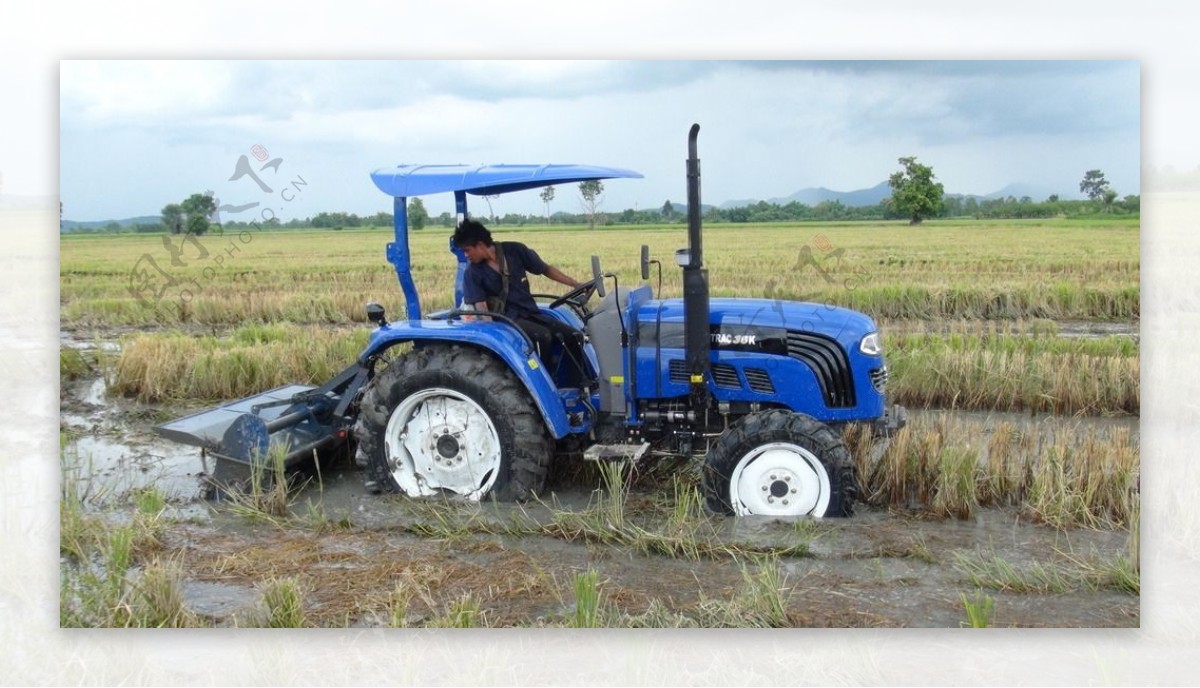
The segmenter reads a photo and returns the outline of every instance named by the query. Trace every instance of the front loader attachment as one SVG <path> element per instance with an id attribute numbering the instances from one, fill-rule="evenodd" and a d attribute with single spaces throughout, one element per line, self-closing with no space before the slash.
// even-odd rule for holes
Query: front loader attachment
<path id="1" fill-rule="evenodd" d="M 317 451 L 335 446 L 344 441 L 354 420 L 351 407 L 368 376 L 367 369 L 356 363 L 320 387 L 305 385 L 287 385 L 173 420 L 153 428 L 157 434 L 172 441 L 199 447 L 217 462 L 210 477 L 220 492 L 256 475 L 270 475 L 280 455 L 284 469 L 291 468 Z"/>

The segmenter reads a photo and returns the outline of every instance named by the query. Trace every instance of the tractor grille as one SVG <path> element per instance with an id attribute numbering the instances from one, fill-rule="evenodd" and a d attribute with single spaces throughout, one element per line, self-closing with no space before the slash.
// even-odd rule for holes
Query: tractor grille
<path id="1" fill-rule="evenodd" d="M 686 363 L 684 359 L 671 359 L 669 362 L 669 377 L 671 382 L 688 384 L 689 382 L 689 376 L 686 367 Z"/>
<path id="2" fill-rule="evenodd" d="M 713 374 L 713 385 L 727 389 L 742 389 L 742 379 L 738 375 L 738 368 L 726 363 L 714 363 L 712 368 Z M 746 379 L 750 384 L 750 389 L 766 394 L 774 394 L 775 388 L 767 375 L 767 371 L 754 369 L 746 369 Z M 688 366 L 682 358 L 671 359 L 670 368 L 671 382 L 688 383 Z"/>
<path id="3" fill-rule="evenodd" d="M 816 377 L 822 391 L 825 403 L 829 407 L 852 407 L 856 403 L 853 380 L 846 354 L 837 342 L 831 339 L 808 332 L 787 332 L 787 347 L 789 356 L 802 362 L 812 370 Z"/>
<path id="4" fill-rule="evenodd" d="M 711 368 L 714 382 L 717 387 L 740 389 L 742 385 L 736 369 L 732 365 L 726 364 L 713 364 Z"/>
<path id="5" fill-rule="evenodd" d="M 885 392 L 886 387 L 889 377 L 889 372 L 886 366 L 882 368 L 876 369 L 870 371 L 870 376 L 873 387 L 881 394 Z"/>
<path id="6" fill-rule="evenodd" d="M 745 368 L 744 371 L 749 387 L 753 391 L 764 394 L 775 394 L 775 388 L 767 371 L 757 368 Z"/>
<path id="7" fill-rule="evenodd" d="M 742 384 L 735 367 L 728 364 L 717 363 L 711 366 L 712 380 L 716 386 L 724 388 L 742 389 Z M 669 377 L 672 382 L 687 384 L 690 379 L 684 359 L 672 359 L 669 363 Z"/>

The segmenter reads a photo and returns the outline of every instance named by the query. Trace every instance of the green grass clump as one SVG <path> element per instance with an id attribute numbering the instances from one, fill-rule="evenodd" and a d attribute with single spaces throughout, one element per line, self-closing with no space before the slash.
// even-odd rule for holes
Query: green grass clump
<path id="1" fill-rule="evenodd" d="M 60 349 L 60 381 L 70 381 L 85 377 L 90 374 L 92 369 L 84 356 L 80 351 L 70 348 Z"/>
<path id="2" fill-rule="evenodd" d="M 267 580 L 262 587 L 262 597 L 265 608 L 261 625 L 268 628 L 303 628 L 309 625 L 304 608 L 302 591 L 299 583 L 291 578 Z"/>
<path id="3" fill-rule="evenodd" d="M 468 591 L 448 604 L 445 613 L 442 617 L 431 620 L 428 625 L 429 627 L 444 628 L 476 628 L 486 625 L 480 610 L 479 601 Z"/>
<path id="4" fill-rule="evenodd" d="M 792 594 L 792 590 L 775 557 L 764 557 L 742 565 L 742 586 L 729 600 L 704 600 L 699 607 L 699 625 L 706 627 L 747 628 L 776 628 L 789 626 L 788 607 Z"/>
<path id="5" fill-rule="evenodd" d="M 597 628 L 602 626 L 601 599 L 602 595 L 599 587 L 598 574 L 595 570 L 591 569 L 585 572 L 576 574 L 573 581 L 575 601 L 575 607 L 569 626 L 575 628 Z"/>
<path id="6" fill-rule="evenodd" d="M 959 595 L 968 619 L 966 624 L 972 628 L 987 628 L 991 626 L 991 620 L 994 608 L 994 599 L 979 591 L 973 599 L 968 599 L 965 593 Z"/>
<path id="7" fill-rule="evenodd" d="M 967 553 L 955 552 L 955 567 L 965 576 L 968 583 L 976 587 L 1023 594 L 1061 594 L 1083 590 L 1092 591 L 1110 589 L 1134 595 L 1140 594 L 1140 576 L 1128 558 L 1122 555 L 1107 558 L 1095 554 L 1086 558 L 1075 554 L 1059 552 L 1051 562 L 1036 561 L 1030 564 L 1018 566 L 993 553 L 981 551 Z"/>

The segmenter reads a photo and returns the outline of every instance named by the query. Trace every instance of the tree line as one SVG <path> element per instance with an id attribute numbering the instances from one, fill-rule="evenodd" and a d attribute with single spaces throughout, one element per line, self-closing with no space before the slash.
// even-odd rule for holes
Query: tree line
<path id="1" fill-rule="evenodd" d="M 1140 215 L 1140 195 L 1119 196 L 1098 169 L 1086 171 L 1079 190 L 1088 196 L 1087 200 L 1064 200 L 1054 195 L 1043 201 L 1035 201 L 1029 197 L 984 199 L 971 196 L 946 196 L 931 167 L 910 156 L 899 158 L 901 169 L 888 178 L 893 195 L 871 206 L 848 206 L 837 200 L 822 202 L 812 206 L 795 201 L 783 205 L 764 201 L 732 208 L 708 207 L 703 214 L 705 222 L 745 223 L 906 220 L 915 225 L 932 218 L 1021 219 L 1080 217 L 1099 214 Z M 307 218 L 297 218 L 284 222 L 275 217 L 261 222 L 236 221 L 219 222 L 211 192 L 193 195 L 179 204 L 169 204 L 162 209 L 160 223 L 135 224 L 124 229 L 115 222 L 103 227 L 77 231 L 205 234 L 213 223 L 218 230 L 293 228 L 345 229 L 350 228 L 390 228 L 393 224 L 393 214 L 381 212 L 366 216 L 343 212 L 322 212 Z M 685 207 L 667 200 L 660 208 L 648 210 L 627 209 L 612 214 L 601 210 L 603 183 L 595 180 L 578 184 L 584 213 L 549 212 L 549 205 L 555 196 L 555 187 L 546 187 L 539 195 L 547 211 L 543 216 L 517 213 L 494 214 L 490 200 L 496 197 L 483 196 L 489 213 L 474 215 L 496 226 L 526 226 L 544 224 L 598 226 L 686 223 Z M 420 198 L 410 199 L 407 212 L 409 228 L 420 231 L 429 225 L 453 229 L 456 217 L 446 211 L 432 218 Z"/>

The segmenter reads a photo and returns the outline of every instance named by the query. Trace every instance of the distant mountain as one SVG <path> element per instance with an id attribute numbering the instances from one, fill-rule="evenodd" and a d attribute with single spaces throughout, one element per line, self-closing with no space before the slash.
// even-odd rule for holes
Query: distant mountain
<path id="1" fill-rule="evenodd" d="M 1074 190 L 1056 190 L 1037 185 L 1017 182 L 1010 184 L 995 192 L 985 195 L 984 199 L 1002 199 L 1010 196 L 1019 200 L 1026 196 L 1035 202 L 1041 202 L 1046 200 L 1052 195 L 1058 195 L 1061 200 L 1077 200 L 1084 199 L 1083 195 Z"/>
<path id="2" fill-rule="evenodd" d="M 783 205 L 793 201 L 812 206 L 825 202 L 839 201 L 845 206 L 858 207 L 876 205 L 881 201 L 891 196 L 891 189 L 886 181 L 871 188 L 845 192 L 831 190 L 823 187 L 803 189 L 781 199 L 772 199 L 772 201 Z"/>
<path id="3" fill-rule="evenodd" d="M 815 206 L 823 202 L 839 201 L 844 205 L 854 207 L 869 206 L 877 204 L 891 195 L 891 190 L 886 181 L 871 188 L 845 192 L 832 190 L 824 187 L 809 188 L 801 189 L 786 197 L 778 197 L 767 199 L 768 203 L 783 205 L 793 202 L 797 202 L 810 206 Z M 741 199 L 724 202 L 720 207 L 726 209 L 751 205 L 757 203 L 759 199 Z"/>
<path id="4" fill-rule="evenodd" d="M 62 220 L 62 231 L 66 232 L 77 231 L 81 229 L 96 229 L 105 227 L 114 222 L 122 227 L 138 224 L 153 224 L 161 222 L 161 217 L 157 215 L 152 216 L 141 216 L 116 220 L 88 221 L 84 221 Z"/>
<path id="5" fill-rule="evenodd" d="M 679 215 L 686 215 L 688 211 L 687 202 L 682 202 L 684 203 L 670 201 L 673 212 Z M 709 204 L 701 203 L 701 212 L 702 214 L 707 212 L 715 206 Z M 751 204 L 757 201 L 750 201 L 745 204 Z"/>

